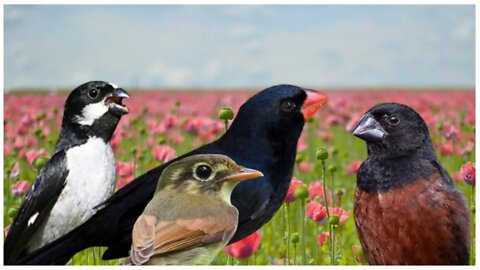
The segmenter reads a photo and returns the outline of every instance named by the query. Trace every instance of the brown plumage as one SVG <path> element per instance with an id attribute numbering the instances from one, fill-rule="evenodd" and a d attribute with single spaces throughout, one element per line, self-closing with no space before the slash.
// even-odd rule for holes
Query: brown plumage
<path id="1" fill-rule="evenodd" d="M 456 265 L 469 263 L 470 241 L 470 214 L 463 194 L 456 189 L 448 174 L 438 161 L 430 141 L 428 130 L 423 120 L 416 112 L 404 105 L 390 103 L 375 106 L 367 112 L 353 133 L 367 142 L 368 156 L 361 166 L 357 175 L 357 188 L 355 194 L 354 210 L 355 224 L 368 264 L 409 265 Z"/>
<path id="2" fill-rule="evenodd" d="M 443 265 L 454 263 L 459 264 L 465 261 L 464 250 L 468 249 L 463 236 L 469 235 L 469 227 L 459 224 L 469 224 L 469 213 L 465 205 L 465 200 L 458 194 L 450 192 L 442 183 L 440 174 L 434 174 L 428 179 L 420 179 L 414 183 L 397 189 L 382 193 L 370 193 L 357 189 L 355 195 L 354 215 L 356 224 L 367 261 L 371 264 L 416 265 L 436 264 Z"/>
<path id="3" fill-rule="evenodd" d="M 234 235 L 238 221 L 238 211 L 230 202 L 230 195 L 235 185 L 240 181 L 262 176 L 259 171 L 243 168 L 237 165 L 229 157 L 218 155 L 196 155 L 178 161 L 172 164 L 163 172 L 154 196 L 134 225 L 132 235 L 132 244 L 129 263 L 137 265 L 143 264 L 164 265 L 172 265 L 209 264 Z M 199 166 L 206 166 L 210 169 L 210 173 L 197 173 Z"/>

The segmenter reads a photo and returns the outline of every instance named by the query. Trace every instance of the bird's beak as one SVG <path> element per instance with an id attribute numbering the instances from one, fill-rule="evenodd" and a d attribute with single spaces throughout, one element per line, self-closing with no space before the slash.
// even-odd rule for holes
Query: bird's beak
<path id="1" fill-rule="evenodd" d="M 365 114 L 362 118 L 357 126 L 353 132 L 353 136 L 354 135 L 360 138 L 365 141 L 369 142 L 382 141 L 387 134 L 388 136 L 388 134 L 382 127 L 370 114 Z"/>
<path id="2" fill-rule="evenodd" d="M 122 104 L 122 100 L 125 98 L 129 98 L 128 94 L 124 89 L 120 88 L 116 88 L 115 90 L 106 97 L 105 102 L 108 106 L 110 111 L 115 114 L 120 116 L 128 113 L 130 111 L 129 110 L 126 106 Z"/>
<path id="3" fill-rule="evenodd" d="M 263 173 L 257 170 L 242 167 L 240 171 L 236 173 L 229 175 L 222 179 L 224 181 L 235 182 L 239 182 L 255 178 L 264 176 Z"/>
<path id="4" fill-rule="evenodd" d="M 312 117 L 317 111 L 322 106 L 327 103 L 328 99 L 328 97 L 316 91 L 312 90 L 305 90 L 307 97 L 303 105 L 301 110 L 305 120 L 306 120 Z"/>

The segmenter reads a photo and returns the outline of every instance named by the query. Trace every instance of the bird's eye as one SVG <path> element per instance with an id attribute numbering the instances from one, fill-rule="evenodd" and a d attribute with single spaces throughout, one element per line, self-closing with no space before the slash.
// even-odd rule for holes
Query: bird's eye
<path id="1" fill-rule="evenodd" d="M 394 114 L 395 115 L 388 116 L 387 119 L 388 123 L 395 126 L 396 124 L 397 126 L 400 121 L 400 119 L 398 115 Z"/>
<path id="2" fill-rule="evenodd" d="M 285 112 L 291 112 L 295 109 L 296 105 L 293 101 L 289 100 L 286 100 L 281 103 L 281 110 Z"/>
<path id="3" fill-rule="evenodd" d="M 210 167 L 206 165 L 200 165 L 195 169 L 195 173 L 197 177 L 204 180 L 208 179 L 211 175 L 212 171 Z"/>
<path id="4" fill-rule="evenodd" d="M 92 89 L 90 89 L 89 93 L 88 91 L 88 96 L 92 99 L 93 99 L 97 98 L 100 92 L 98 89 L 94 88 Z"/>

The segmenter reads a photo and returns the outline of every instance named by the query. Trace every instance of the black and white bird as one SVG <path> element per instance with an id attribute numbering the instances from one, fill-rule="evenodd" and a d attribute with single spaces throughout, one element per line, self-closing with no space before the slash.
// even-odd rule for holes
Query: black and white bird
<path id="1" fill-rule="evenodd" d="M 53 155 L 40 171 L 22 203 L 18 214 L 11 225 L 9 233 L 4 244 L 4 264 L 14 264 L 23 254 L 27 254 L 41 247 L 66 234 L 86 221 L 99 209 L 95 208 L 104 201 L 113 193 L 115 184 L 115 160 L 111 146 L 109 142 L 122 115 L 128 113 L 128 108 L 122 104 L 122 100 L 129 97 L 126 91 L 111 83 L 100 81 L 92 81 L 79 86 L 71 92 L 66 101 L 64 109 L 61 132 Z"/>

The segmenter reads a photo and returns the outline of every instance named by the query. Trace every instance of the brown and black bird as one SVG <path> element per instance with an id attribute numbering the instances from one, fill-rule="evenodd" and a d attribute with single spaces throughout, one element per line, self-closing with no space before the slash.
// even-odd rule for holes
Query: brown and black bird
<path id="1" fill-rule="evenodd" d="M 200 265 L 209 264 L 224 247 L 233 236 L 237 227 L 238 219 L 238 210 L 231 204 L 230 199 L 233 189 L 239 182 L 263 176 L 262 172 L 239 166 L 231 159 L 223 155 L 209 154 L 211 155 L 195 155 L 178 160 L 166 167 L 161 175 L 153 197 L 135 223 L 132 234 L 132 244 L 130 254 L 130 263 L 137 265 L 147 264 L 160 265 Z"/>
<path id="2" fill-rule="evenodd" d="M 354 210 L 355 222 L 362 247 L 368 263 L 378 265 L 461 265 L 469 263 L 470 235 L 469 236 L 470 217 L 465 198 L 455 187 L 449 175 L 439 162 L 434 151 L 426 124 L 417 112 L 405 105 L 394 103 L 385 103 L 374 106 L 361 119 L 353 134 L 367 142 L 368 157 L 362 164 L 357 175 L 357 188 L 355 194 Z"/>

